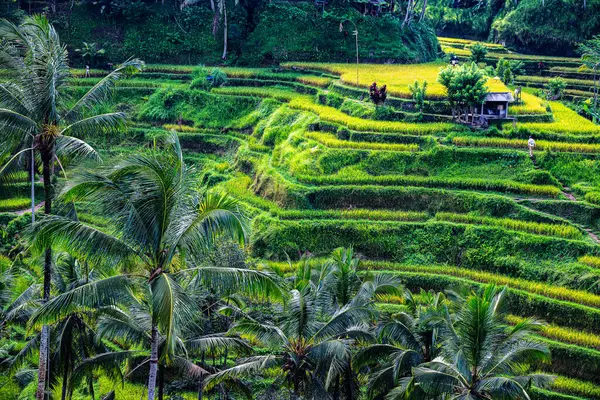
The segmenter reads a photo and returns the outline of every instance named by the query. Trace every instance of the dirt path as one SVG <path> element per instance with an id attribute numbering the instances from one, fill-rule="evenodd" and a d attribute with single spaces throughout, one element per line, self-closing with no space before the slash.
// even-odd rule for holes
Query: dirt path
<path id="1" fill-rule="evenodd" d="M 29 206 L 29 208 L 22 210 L 16 211 L 15 214 L 20 215 L 31 212 L 31 208 Z M 37 212 L 40 208 L 44 206 L 45 202 L 43 201 L 34 206 L 34 212 Z"/>

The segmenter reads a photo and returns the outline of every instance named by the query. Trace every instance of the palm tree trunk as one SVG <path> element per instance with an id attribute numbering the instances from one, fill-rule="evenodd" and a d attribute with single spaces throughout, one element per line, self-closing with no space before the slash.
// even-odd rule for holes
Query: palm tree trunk
<path id="1" fill-rule="evenodd" d="M 151 340 L 150 366 L 149 374 L 148 383 L 148 400 L 154 400 L 155 396 L 156 382 L 157 378 L 158 362 L 158 330 L 156 324 L 152 323 Z"/>
<path id="2" fill-rule="evenodd" d="M 36 400 L 45 400 L 46 383 L 48 375 L 48 359 L 50 332 L 48 325 L 44 325 L 41 332 L 38 371 L 38 384 L 36 392 Z M 41 154 L 43 169 L 44 191 L 44 201 L 45 199 L 44 212 L 46 215 L 51 214 L 52 208 L 52 199 L 51 162 L 53 152 L 50 144 Z M 50 297 L 50 291 L 52 267 L 52 255 L 51 248 L 45 249 L 44 270 L 44 275 L 42 299 L 42 303 L 46 303 Z"/>
<path id="3" fill-rule="evenodd" d="M 163 400 L 164 392 L 164 365 L 162 362 L 158 367 L 158 400 Z"/>
<path id="4" fill-rule="evenodd" d="M 203 377 L 201 377 L 200 380 L 198 392 L 198 395 L 197 400 L 203 400 Z"/>
<path id="5" fill-rule="evenodd" d="M 30 167 L 31 189 L 31 202 L 32 224 L 35 223 L 35 150 L 33 149 L 34 145 L 32 142 L 31 158 Z"/>
<path id="6" fill-rule="evenodd" d="M 424 0 L 424 1 L 421 12 L 420 16 L 419 21 L 422 21 L 424 17 L 426 11 L 427 1 L 428 0 Z"/>
<path id="7" fill-rule="evenodd" d="M 70 361 L 69 357 L 65 357 L 65 362 L 63 372 L 62 383 L 62 387 L 61 400 L 67 400 L 68 379 L 69 371 L 69 361 Z"/>
<path id="8" fill-rule="evenodd" d="M 223 49 L 222 60 L 226 60 L 227 56 L 228 38 L 228 26 L 227 9 L 226 4 L 223 5 L 224 17 L 224 45 Z"/>

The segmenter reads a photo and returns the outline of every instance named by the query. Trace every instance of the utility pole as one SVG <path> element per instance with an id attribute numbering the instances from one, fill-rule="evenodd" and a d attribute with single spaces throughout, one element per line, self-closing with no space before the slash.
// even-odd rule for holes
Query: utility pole
<path id="1" fill-rule="evenodd" d="M 358 35 L 358 29 L 356 23 L 351 20 L 348 19 L 341 21 L 339 27 L 340 32 L 343 32 L 343 23 L 348 22 L 352 23 L 355 29 L 353 32 L 354 37 L 355 36 L 356 58 L 356 84 L 358 87 L 359 83 L 359 56 Z"/>

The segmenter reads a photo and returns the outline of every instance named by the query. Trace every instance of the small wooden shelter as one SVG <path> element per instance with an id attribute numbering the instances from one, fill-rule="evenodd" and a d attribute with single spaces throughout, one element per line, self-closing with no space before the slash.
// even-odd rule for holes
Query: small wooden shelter
<path id="1" fill-rule="evenodd" d="M 489 92 L 481 106 L 481 117 L 487 120 L 494 119 L 511 119 L 508 115 L 508 109 L 510 103 L 514 102 L 514 98 L 512 92 Z"/>

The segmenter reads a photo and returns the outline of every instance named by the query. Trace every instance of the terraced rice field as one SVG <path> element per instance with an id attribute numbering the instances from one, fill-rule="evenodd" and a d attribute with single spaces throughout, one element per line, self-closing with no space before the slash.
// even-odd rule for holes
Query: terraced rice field
<path id="1" fill-rule="evenodd" d="M 545 101 L 529 93 L 524 94 L 524 103 L 511 109 L 517 115 L 544 115 L 551 111 L 554 122 L 518 122 L 516 131 L 510 126 L 475 132 L 447 121 L 424 122 L 406 121 L 400 109 L 392 120 L 376 120 L 373 106 L 333 90 L 332 84 L 356 85 L 356 66 L 343 64 L 289 63 L 286 68 L 299 67 L 308 71 L 224 68 L 230 82 L 207 93 L 188 89 L 193 66 L 152 65 L 137 78 L 124 81 L 116 91 L 113 106 L 133 103 L 135 124 L 120 142 L 96 142 L 104 154 L 134 152 L 141 142 L 151 147 L 153 138 L 170 130 L 178 131 L 188 161 L 205 173 L 202 183 L 232 194 L 253 218 L 251 254 L 284 275 L 292 270 L 286 260 L 308 250 L 319 257 L 340 246 L 353 246 L 362 256 L 365 273 L 398 275 L 410 289 L 461 290 L 492 283 L 509 286 L 510 325 L 531 317 L 549 322 L 538 334 L 553 351 L 553 361 L 538 367 L 557 376 L 552 392 L 536 391 L 539 399 L 600 399 L 600 247 L 593 233 L 600 231 L 600 208 L 585 200 L 585 194 L 600 192 L 600 183 L 591 177 L 600 165 L 595 156 L 600 152 L 600 128 L 560 103 Z M 408 83 L 428 80 L 430 100 L 442 98 L 443 90 L 436 80 L 441 63 L 421 65 L 360 65 L 358 86 L 364 88 L 374 81 L 388 85 L 393 96 L 408 98 Z M 0 200 L 0 210 L 7 211 L 28 207 L 26 175 L 8 199 Z M 381 298 L 381 312 L 401 311 L 402 298 Z M 530 132 L 538 139 L 535 159 L 529 158 L 525 143 Z M 465 51 L 468 41 L 442 39 L 446 47 Z M 93 84 L 95 78 L 74 78 L 73 91 Z M 491 79 L 490 90 L 507 90 L 503 84 Z M 101 218 L 88 216 L 89 223 L 102 225 Z M 502 46 L 490 45 L 490 50 L 504 55 Z"/>

